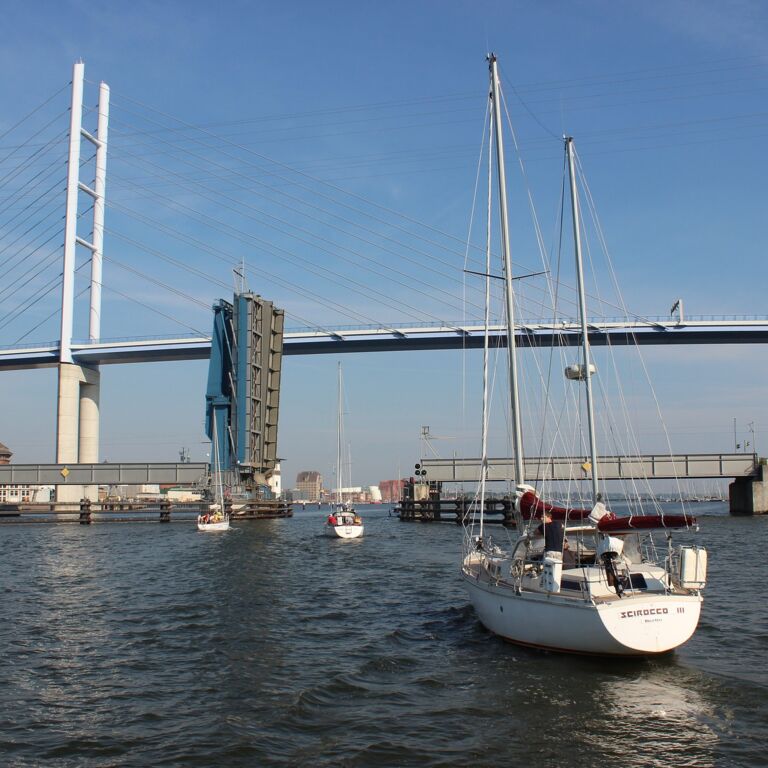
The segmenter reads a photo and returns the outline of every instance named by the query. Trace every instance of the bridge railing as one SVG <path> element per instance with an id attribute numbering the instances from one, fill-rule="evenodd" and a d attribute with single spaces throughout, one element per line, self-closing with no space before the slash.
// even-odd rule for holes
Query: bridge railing
<path id="1" fill-rule="evenodd" d="M 601 480 L 618 480 L 643 478 L 654 479 L 735 478 L 755 475 L 759 461 L 756 454 L 738 453 L 725 453 L 705 454 L 698 453 L 674 455 L 651 454 L 632 457 L 598 456 L 599 476 Z M 535 457 L 526 459 L 524 465 L 527 481 L 562 481 L 591 478 L 591 468 L 585 456 L 573 457 L 551 457 Z M 480 471 L 480 458 L 424 458 L 419 462 L 423 480 L 446 482 L 477 482 Z M 488 481 L 510 481 L 514 476 L 514 460 L 510 458 L 488 458 Z"/>

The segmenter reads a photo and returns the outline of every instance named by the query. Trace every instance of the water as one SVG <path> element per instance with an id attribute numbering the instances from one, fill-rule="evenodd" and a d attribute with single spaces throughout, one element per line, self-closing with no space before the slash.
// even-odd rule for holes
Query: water
<path id="1" fill-rule="evenodd" d="M 286 520 L 235 523 L 229 534 L 197 534 L 193 524 L 0 525 L 2 620 L 0 627 L 0 765 L 13 766 L 583 766 L 591 762 L 629 766 L 764 766 L 768 739 L 768 606 L 761 592 L 768 539 L 768 518 L 730 518 L 719 504 L 692 506 L 702 523 L 702 539 L 710 553 L 710 576 L 700 627 L 693 639 L 675 653 L 656 660 L 612 661 L 547 654 L 516 647 L 489 635 L 477 622 L 458 578 L 460 529 L 450 524 L 406 524 L 389 517 L 387 506 L 362 508 L 367 530 L 362 540 L 340 541 L 319 536 L 325 512 L 307 509 Z"/>

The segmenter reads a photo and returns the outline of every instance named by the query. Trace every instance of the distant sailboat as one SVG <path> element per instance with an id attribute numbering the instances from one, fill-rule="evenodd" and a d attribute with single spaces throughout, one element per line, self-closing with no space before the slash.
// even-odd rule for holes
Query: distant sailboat
<path id="1" fill-rule="evenodd" d="M 208 512 L 199 515 L 197 519 L 197 531 L 212 532 L 227 531 L 230 527 L 230 519 L 225 509 L 225 505 L 217 429 L 215 410 L 212 415 L 213 421 L 213 439 L 212 443 L 213 453 L 213 462 L 212 466 L 213 472 L 214 495 L 215 499 L 209 506 Z"/>
<path id="2" fill-rule="evenodd" d="M 343 467 L 344 463 L 343 451 L 344 445 L 343 400 L 343 382 L 341 364 L 338 363 L 338 403 L 337 422 L 336 487 L 334 502 L 331 513 L 327 517 L 325 525 L 325 533 L 330 536 L 345 539 L 359 538 L 363 535 L 364 527 L 362 520 L 353 507 L 343 499 L 344 477 Z"/>
<path id="3" fill-rule="evenodd" d="M 555 505 L 540 498 L 537 489 L 526 483 L 517 381 L 513 295 L 507 226 L 500 96 L 496 57 L 490 56 L 492 106 L 498 183 L 502 218 L 499 228 L 502 243 L 512 432 L 515 460 L 515 515 L 518 533 L 509 546 L 493 544 L 484 523 L 485 486 L 488 467 L 487 449 L 488 353 L 487 331 L 484 356 L 481 470 L 474 508 L 480 528 L 467 527 L 461 569 L 463 581 L 479 619 L 491 632 L 516 643 L 552 650 L 588 654 L 626 656 L 658 654 L 672 650 L 688 640 L 697 628 L 706 578 L 707 550 L 691 546 L 671 547 L 672 529 L 695 530 L 695 519 L 685 514 L 636 514 L 621 518 L 608 511 L 599 492 L 591 380 L 596 371 L 591 362 L 580 246 L 580 226 L 572 139 L 565 139 L 570 181 L 582 345 L 582 362 L 566 367 L 566 378 L 585 386 L 590 458 L 582 467 L 592 486 L 592 505 L 586 509 Z M 664 532 L 666 547 L 656 547 L 650 536 L 654 530 Z M 490 265 L 486 263 L 486 329 L 488 314 Z"/>

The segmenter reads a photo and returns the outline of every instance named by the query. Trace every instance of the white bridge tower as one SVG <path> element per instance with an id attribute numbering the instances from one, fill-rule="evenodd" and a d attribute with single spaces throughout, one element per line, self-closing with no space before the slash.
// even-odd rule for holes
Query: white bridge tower
<path id="1" fill-rule="evenodd" d="M 81 246 L 91 252 L 89 337 L 92 342 L 100 338 L 101 295 L 109 103 L 109 87 L 104 83 L 100 83 L 99 94 L 97 132 L 95 136 L 82 128 L 84 64 L 78 61 L 73 67 L 66 201 L 58 388 L 56 462 L 60 464 L 75 463 L 99 463 L 99 413 L 100 375 L 97 367 L 87 367 L 74 364 L 71 349 L 73 331 L 75 264 L 77 247 Z M 93 199 L 92 235 L 90 242 L 77 234 L 79 195 L 81 191 Z M 81 145 L 83 138 L 95 146 L 95 174 L 92 188 L 80 180 L 80 165 Z M 78 501 L 82 498 L 97 501 L 97 486 L 65 485 L 57 485 L 57 501 Z"/>

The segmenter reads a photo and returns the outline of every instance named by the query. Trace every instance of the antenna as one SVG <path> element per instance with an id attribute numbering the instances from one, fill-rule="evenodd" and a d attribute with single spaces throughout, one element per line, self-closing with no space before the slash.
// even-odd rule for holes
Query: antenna
<path id="1" fill-rule="evenodd" d="M 244 257 L 242 257 L 241 264 L 237 267 L 233 268 L 234 284 L 235 293 L 245 293 L 247 289 L 247 283 Z"/>
<path id="2" fill-rule="evenodd" d="M 440 458 L 430 441 L 437 440 L 452 440 L 457 438 L 446 436 L 441 436 L 433 435 L 430 431 L 430 426 L 421 426 L 421 439 L 423 444 L 422 455 L 424 458 L 426 455 L 426 448 L 430 451 L 435 458 Z"/>

